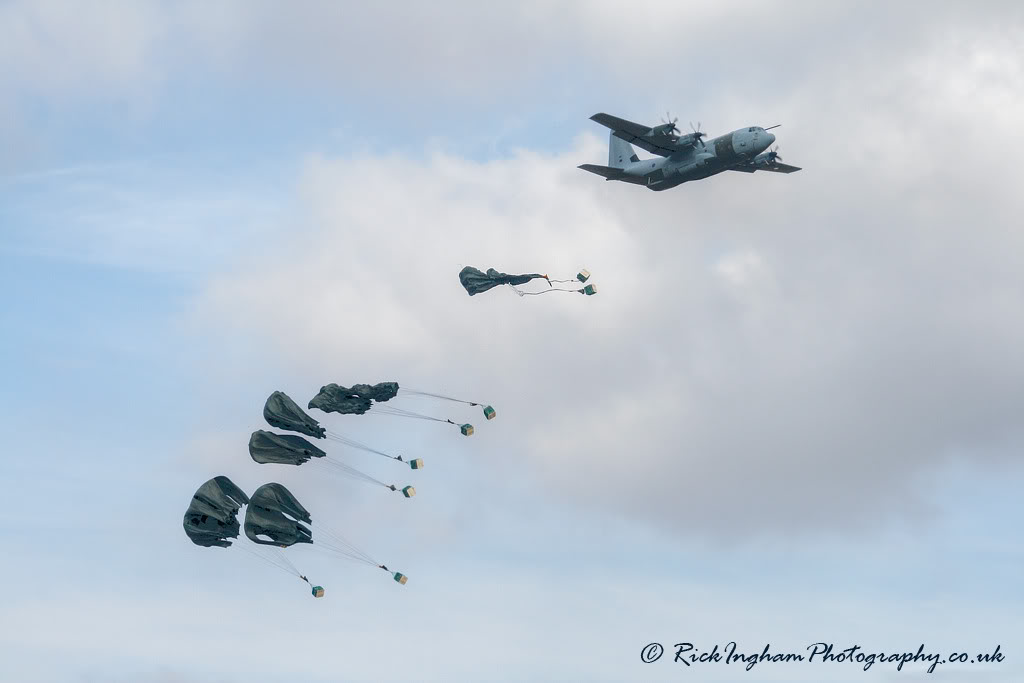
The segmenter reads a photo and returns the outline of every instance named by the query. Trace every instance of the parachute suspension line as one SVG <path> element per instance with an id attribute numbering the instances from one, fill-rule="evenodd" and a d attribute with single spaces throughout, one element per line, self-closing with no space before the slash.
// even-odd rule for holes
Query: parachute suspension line
<path id="1" fill-rule="evenodd" d="M 249 552 L 259 559 L 274 567 L 291 574 L 293 573 L 291 570 L 266 556 L 257 553 L 250 550 Z"/>
<path id="2" fill-rule="evenodd" d="M 322 524 L 318 525 L 320 531 L 325 534 L 340 546 L 332 544 L 322 544 L 332 548 L 341 553 L 370 564 L 379 565 L 369 554 L 359 548 L 339 533 Z"/>
<path id="3" fill-rule="evenodd" d="M 382 414 L 420 419 L 441 422 L 451 421 L 444 419 L 418 413 L 398 408 L 391 406 L 375 405 L 373 409 L 367 412 L 370 414 Z"/>
<path id="4" fill-rule="evenodd" d="M 326 542 L 321 541 L 319 545 L 320 550 L 330 552 L 330 554 L 355 562 L 371 566 L 378 566 L 377 563 L 341 546 Z M 315 543 L 313 547 L 317 547 Z"/>
<path id="5" fill-rule="evenodd" d="M 519 296 L 539 295 L 555 291 L 583 293 L 583 289 L 577 289 L 557 288 L 553 287 L 548 290 L 544 290 L 537 292 L 524 292 L 517 289 L 513 285 L 508 286 Z"/>
<path id="6" fill-rule="evenodd" d="M 325 459 L 316 459 L 308 461 L 315 464 L 318 469 L 332 470 L 342 476 L 346 476 L 352 479 L 373 483 L 386 487 L 389 487 L 385 483 L 373 477 L 332 458 L 329 457 Z"/>
<path id="7" fill-rule="evenodd" d="M 395 456 L 390 454 L 373 448 L 363 443 L 327 429 L 326 434 L 329 440 L 361 450 L 379 455 L 393 460 L 402 461 L 401 456 Z"/>
<path id="8" fill-rule="evenodd" d="M 377 564 L 377 561 L 364 550 L 360 550 L 357 546 L 337 532 L 329 528 L 324 528 L 322 524 L 321 530 L 326 532 L 328 537 L 335 542 L 328 545 L 340 550 L 344 548 L 343 552 L 359 558 L 366 562 Z"/>
<path id="9" fill-rule="evenodd" d="M 287 560 L 280 551 L 274 557 L 270 557 L 246 545 L 242 544 L 240 546 L 243 550 L 264 562 L 281 570 L 298 577 L 302 579 L 302 576 L 290 561 Z"/>
<path id="10" fill-rule="evenodd" d="M 439 394 L 403 388 L 399 390 L 401 394 L 402 392 L 414 395 L 426 396 L 451 401 L 466 404 L 472 406 L 477 406 L 484 405 L 481 403 L 468 401 L 455 398 Z"/>
<path id="11" fill-rule="evenodd" d="M 379 566 L 372 562 L 351 553 L 339 547 L 321 541 L 312 545 L 313 549 L 318 552 L 326 554 L 334 558 L 341 559 L 368 566 Z"/>
<path id="12" fill-rule="evenodd" d="M 301 578 L 302 576 L 301 574 L 290 560 L 284 555 L 283 551 L 279 548 L 274 548 L 273 550 L 278 557 L 279 557 L 283 564 L 290 568 L 291 571 Z"/>

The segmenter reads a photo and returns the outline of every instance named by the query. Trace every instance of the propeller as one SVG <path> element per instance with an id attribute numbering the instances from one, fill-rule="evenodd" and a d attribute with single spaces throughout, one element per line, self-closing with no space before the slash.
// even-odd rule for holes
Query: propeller
<path id="1" fill-rule="evenodd" d="M 779 146 L 777 144 L 774 149 L 770 150 L 767 157 L 767 162 L 772 165 L 777 160 L 781 161 L 782 157 L 778 155 Z"/>
<path id="2" fill-rule="evenodd" d="M 670 126 L 666 130 L 670 133 L 674 132 L 678 134 L 679 130 L 675 124 L 678 120 L 678 117 L 674 118 L 675 119 L 670 118 L 670 113 L 666 111 L 666 118 L 662 119 L 663 123 L 667 126 Z"/>
<path id="3" fill-rule="evenodd" d="M 701 126 L 701 122 L 699 120 L 696 129 L 690 121 L 691 130 L 694 130 L 692 134 L 695 140 L 700 142 L 703 148 L 705 145 L 702 139 L 706 134 L 700 130 Z"/>

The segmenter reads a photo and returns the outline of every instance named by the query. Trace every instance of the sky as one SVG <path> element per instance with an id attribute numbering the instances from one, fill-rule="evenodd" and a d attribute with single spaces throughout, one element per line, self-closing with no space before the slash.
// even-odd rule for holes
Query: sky
<path id="1" fill-rule="evenodd" d="M 663 680 L 754 681 L 1017 681 L 1024 677 L 1024 597 L 1021 486 L 1024 482 L 1024 241 L 1019 161 L 1024 155 L 1024 11 L 1018 3 L 633 2 L 481 3 L 63 2 L 0 2 L 0 287 L 0 406 L 4 419 L 0 658 L 4 680 L 94 682 Z M 470 439 L 446 425 L 386 415 L 342 416 L 311 412 L 329 429 L 426 462 L 416 473 L 329 442 L 329 454 L 378 478 L 416 486 L 414 499 L 307 467 L 255 464 L 245 448 L 269 393 L 281 389 L 303 406 L 324 383 L 390 382 L 495 405 L 493 422 L 469 407 L 405 397 L 401 406 L 476 424 Z M 304 583 L 241 550 L 193 546 L 180 525 L 193 491 L 218 474 L 250 492 L 269 480 L 285 484 L 321 524 L 410 578 L 402 587 L 380 572 L 304 546 L 284 551 L 327 595 L 315 600 Z M 775 125 L 781 155 L 798 174 L 723 174 L 660 193 L 599 179 L 575 166 L 606 161 L 608 131 L 587 119 L 599 111 L 653 125 L 668 114 L 713 136 L 751 125 Z M 1004 661 L 922 664 L 844 662 L 674 663 L 677 642 L 708 652 L 733 642 L 741 653 L 807 653 L 818 641 L 870 653 L 991 653 L 999 645 Z M 504 287 L 470 299 L 456 278 L 464 265 L 566 277 L 588 268 L 599 295 L 519 297 Z M 658 662 L 641 661 L 648 643 L 665 647 Z"/>

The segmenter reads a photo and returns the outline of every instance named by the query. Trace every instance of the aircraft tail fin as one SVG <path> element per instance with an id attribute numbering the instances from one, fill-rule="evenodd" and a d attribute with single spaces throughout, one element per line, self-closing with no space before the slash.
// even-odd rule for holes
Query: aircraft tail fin
<path id="1" fill-rule="evenodd" d="M 614 131 L 609 134 L 609 159 L 608 163 L 609 167 L 619 169 L 626 168 L 630 163 L 640 161 L 631 144 L 620 138 L 615 136 Z"/>
<path id="2" fill-rule="evenodd" d="M 577 167 L 581 169 L 604 177 L 608 180 L 613 180 L 620 179 L 624 174 L 622 170 L 623 169 L 593 164 L 584 164 Z"/>

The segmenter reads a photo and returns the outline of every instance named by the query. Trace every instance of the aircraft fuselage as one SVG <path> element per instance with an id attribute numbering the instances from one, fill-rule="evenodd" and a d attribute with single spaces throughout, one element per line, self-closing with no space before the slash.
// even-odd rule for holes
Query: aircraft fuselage
<path id="1" fill-rule="evenodd" d="M 689 181 L 705 178 L 727 170 L 733 166 L 750 161 L 769 148 L 776 136 L 756 126 L 736 130 L 716 138 L 704 140 L 668 156 L 632 162 L 622 168 L 624 176 L 621 180 L 647 186 L 650 190 L 659 191 L 672 188 Z"/>

